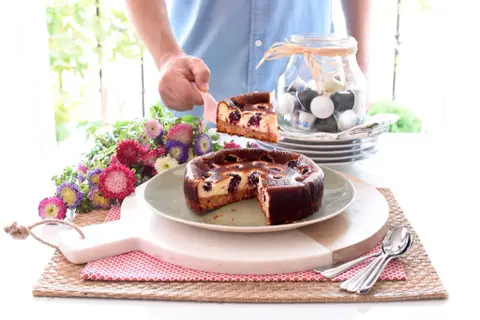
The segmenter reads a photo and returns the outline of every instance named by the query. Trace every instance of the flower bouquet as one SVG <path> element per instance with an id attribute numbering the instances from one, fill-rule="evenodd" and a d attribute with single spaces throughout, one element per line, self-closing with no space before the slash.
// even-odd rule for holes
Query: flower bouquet
<path id="1" fill-rule="evenodd" d="M 194 116 L 185 116 L 178 118 L 159 104 L 150 107 L 150 118 L 124 121 L 118 121 L 112 125 L 107 127 L 91 124 L 87 128 L 87 135 L 92 144 L 91 150 L 83 154 L 78 164 L 65 167 L 62 173 L 51 178 L 56 187 L 56 193 L 41 200 L 38 207 L 38 214 L 43 219 L 66 219 L 68 209 L 72 214 L 89 212 L 95 209 L 107 209 L 120 202 L 134 192 L 136 187 L 145 182 L 160 172 L 184 163 L 198 156 L 225 148 L 237 148 L 241 146 L 231 141 L 220 144 L 218 134 L 209 132 L 202 124 L 202 119 Z M 255 147 L 249 143 L 246 147 Z"/>

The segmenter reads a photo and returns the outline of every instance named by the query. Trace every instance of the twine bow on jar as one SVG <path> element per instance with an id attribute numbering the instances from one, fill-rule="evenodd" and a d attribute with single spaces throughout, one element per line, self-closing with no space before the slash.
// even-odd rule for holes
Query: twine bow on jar
<path id="1" fill-rule="evenodd" d="M 356 53 L 356 46 L 339 46 L 317 47 L 306 46 L 289 42 L 276 42 L 268 49 L 264 56 L 257 65 L 256 70 L 267 60 L 272 60 L 287 57 L 294 55 L 303 55 L 305 59 L 307 66 L 311 72 L 319 92 L 323 92 L 323 80 L 321 73 L 328 75 L 334 75 L 337 71 L 328 72 L 322 64 L 317 60 L 317 56 L 324 57 L 331 57 L 329 58 L 347 56 Z M 313 42 L 317 41 L 321 43 L 321 39 L 313 40 Z M 331 61 L 326 60 L 325 64 L 331 63 Z"/>

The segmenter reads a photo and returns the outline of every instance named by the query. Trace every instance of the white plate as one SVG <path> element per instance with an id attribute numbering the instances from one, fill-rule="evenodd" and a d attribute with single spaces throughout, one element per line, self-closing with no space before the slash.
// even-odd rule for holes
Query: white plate
<path id="1" fill-rule="evenodd" d="M 331 164 L 340 163 L 344 163 L 353 162 L 361 160 L 364 160 L 374 156 L 377 152 L 377 150 L 375 149 L 360 155 L 351 157 L 339 158 L 333 159 L 335 158 L 324 158 L 310 157 L 310 160 L 311 159 L 318 164 L 327 164 L 333 163 Z"/>
<path id="2" fill-rule="evenodd" d="M 360 143 L 348 145 L 317 146 L 311 145 L 304 145 L 292 143 L 284 142 L 279 142 L 276 146 L 277 146 L 287 149 L 293 148 L 296 149 L 308 151 L 331 152 L 346 152 L 360 150 L 364 149 L 376 144 L 378 140 L 375 140 L 368 141 L 364 141 Z M 269 143 L 267 144 L 271 146 L 275 146 L 274 144 Z"/>
<path id="3" fill-rule="evenodd" d="M 279 143 L 287 145 L 302 146 L 303 148 L 324 149 L 336 149 L 334 148 L 342 149 L 358 147 L 359 145 L 370 142 L 374 142 L 378 140 L 379 136 L 375 136 L 377 137 L 373 137 L 361 139 L 354 139 L 346 141 L 333 141 L 317 142 L 301 140 L 297 140 L 293 139 L 283 138 Z"/>
<path id="4" fill-rule="evenodd" d="M 322 143 L 344 141 L 350 141 L 356 139 L 362 139 L 372 137 L 376 137 L 388 131 L 389 126 L 399 120 L 399 116 L 394 114 L 380 114 L 373 116 L 367 116 L 363 124 L 354 127 L 348 130 L 338 133 L 314 132 L 306 132 L 299 129 L 289 128 L 283 129 L 279 132 L 282 137 L 298 141 L 308 141 L 316 143 Z"/>
<path id="5" fill-rule="evenodd" d="M 314 161 L 318 163 L 324 162 L 341 161 L 348 161 L 360 159 L 372 156 L 377 153 L 377 148 L 375 147 L 365 150 L 351 154 L 339 154 L 319 155 L 312 153 L 299 150 L 289 149 L 284 149 L 276 147 L 271 147 L 260 145 L 264 149 L 268 151 L 276 150 L 280 151 L 284 151 L 293 152 L 305 155 Z"/>
<path id="6" fill-rule="evenodd" d="M 304 149 L 300 147 L 286 146 L 280 143 L 277 145 L 268 144 L 263 142 L 257 142 L 259 146 L 265 149 L 269 150 L 276 149 L 276 150 L 289 151 L 301 153 L 307 156 L 325 156 L 329 157 L 350 156 L 355 156 L 360 155 L 365 152 L 371 150 L 376 147 L 376 143 L 366 143 L 361 145 L 357 148 L 353 149 L 339 150 L 322 150 L 308 149 Z"/>
<path id="7" fill-rule="evenodd" d="M 343 212 L 354 201 L 356 192 L 351 182 L 337 171 L 321 166 L 325 173 L 325 188 L 322 206 L 315 213 L 303 220 L 294 223 L 282 225 L 267 225 L 265 217 L 256 199 L 246 200 L 228 205 L 201 216 L 190 210 L 185 201 L 183 187 L 185 164 L 158 174 L 147 182 L 144 195 L 144 200 L 153 211 L 166 218 L 177 222 L 201 228 L 227 232 L 242 232 L 246 233 L 261 232 L 272 232 L 297 228 L 327 220 Z"/>

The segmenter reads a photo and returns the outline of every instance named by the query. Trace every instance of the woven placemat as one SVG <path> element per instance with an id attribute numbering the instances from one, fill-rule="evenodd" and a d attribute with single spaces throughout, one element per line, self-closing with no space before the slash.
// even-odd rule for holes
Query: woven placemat
<path id="1" fill-rule="evenodd" d="M 379 190 L 388 201 L 390 208 L 390 214 L 389 223 L 390 227 L 401 225 L 405 225 L 412 231 L 414 238 L 414 245 L 409 253 L 401 259 L 407 273 L 407 281 L 378 281 L 367 296 L 348 293 L 340 290 L 339 283 L 327 282 L 216 282 L 124 282 L 83 280 L 80 275 L 83 265 L 75 265 L 68 262 L 60 252 L 56 251 L 33 289 L 33 296 L 58 297 L 79 297 L 133 299 L 164 300 L 216 302 L 268 302 L 272 303 L 289 302 L 372 302 L 435 299 L 444 299 L 448 296 L 417 234 L 408 221 L 390 189 L 380 189 Z M 75 219 L 75 224 L 84 225 L 102 223 L 106 217 L 107 211 L 97 211 L 86 214 L 80 214 Z"/>

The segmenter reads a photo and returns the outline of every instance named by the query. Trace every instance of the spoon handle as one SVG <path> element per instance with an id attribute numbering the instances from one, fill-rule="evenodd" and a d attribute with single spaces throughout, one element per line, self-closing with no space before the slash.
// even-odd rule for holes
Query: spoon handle
<path id="1" fill-rule="evenodd" d="M 395 256 L 388 256 L 388 258 L 380 264 L 376 266 L 374 270 L 372 272 L 357 290 L 357 293 L 363 294 L 367 294 L 376 282 L 382 273 L 384 269 L 388 264 L 394 257 Z"/>
<path id="2" fill-rule="evenodd" d="M 351 278 L 345 281 L 340 284 L 340 288 L 344 290 L 352 292 L 356 292 L 356 289 L 366 278 L 373 270 L 377 264 L 383 260 L 384 254 L 381 254 L 376 258 L 366 267 L 362 270 L 360 271 Z"/>
<path id="3" fill-rule="evenodd" d="M 323 277 L 327 278 L 331 278 L 336 276 L 344 272 L 354 266 L 368 259 L 379 256 L 381 252 L 379 251 L 380 252 L 373 253 L 369 255 L 360 257 L 354 260 L 347 262 L 336 267 L 324 270 L 318 269 L 314 269 L 314 271 L 320 273 Z"/>

